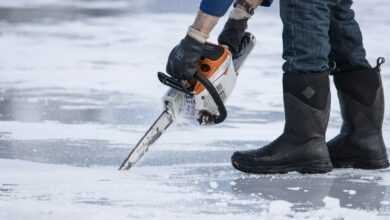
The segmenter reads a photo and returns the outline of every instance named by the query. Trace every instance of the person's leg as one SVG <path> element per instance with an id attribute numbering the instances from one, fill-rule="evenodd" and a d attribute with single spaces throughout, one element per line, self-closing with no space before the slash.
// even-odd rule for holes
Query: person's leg
<path id="1" fill-rule="evenodd" d="M 325 134 L 329 118 L 330 101 L 329 84 L 329 73 L 328 58 L 330 51 L 329 37 L 328 35 L 330 23 L 330 11 L 328 5 L 328 0 L 280 0 L 281 16 L 284 26 L 283 36 L 284 48 L 283 56 L 286 61 L 283 67 L 284 71 L 283 81 L 285 116 L 285 126 L 283 134 L 277 139 L 265 147 L 256 150 L 235 152 L 232 157 L 232 165 L 239 170 L 250 173 L 283 173 L 291 171 L 296 171 L 304 173 L 323 173 L 331 170 L 332 166 L 325 140 Z"/>
<path id="2" fill-rule="evenodd" d="M 340 134 L 328 143 L 329 150 L 332 161 L 335 167 L 347 167 L 371 169 L 384 168 L 389 166 L 388 159 L 382 133 L 382 127 L 384 112 L 384 97 L 383 88 L 380 75 L 380 67 L 385 60 L 378 59 L 378 65 L 374 68 L 371 67 L 366 58 L 366 53 L 363 45 L 362 36 L 359 25 L 356 21 L 352 8 L 352 0 L 340 0 L 332 6 L 331 39 L 332 49 L 331 58 L 336 64 L 336 68 L 334 72 L 334 80 L 338 93 L 343 121 L 343 125 Z"/>
<path id="3" fill-rule="evenodd" d="M 283 67 L 284 73 L 315 73 L 324 72 L 329 70 L 329 61 L 328 59 L 331 48 L 329 41 L 330 15 L 329 0 L 280 0 L 280 13 L 283 24 L 283 57 L 285 60 Z"/>
<path id="4" fill-rule="evenodd" d="M 338 69 L 338 71 L 349 71 L 355 69 L 372 68 L 366 58 L 366 53 L 365 49 L 363 45 L 363 39 L 361 31 L 359 25 L 355 19 L 355 13 L 352 9 L 353 0 L 332 0 L 331 7 L 331 21 L 330 32 L 331 48 L 330 61 L 335 62 Z"/>

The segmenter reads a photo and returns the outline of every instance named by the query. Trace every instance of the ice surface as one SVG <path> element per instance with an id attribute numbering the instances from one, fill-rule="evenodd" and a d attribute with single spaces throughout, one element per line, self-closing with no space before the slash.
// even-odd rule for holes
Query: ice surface
<path id="1" fill-rule="evenodd" d="M 156 79 L 156 72 L 164 70 L 167 53 L 183 36 L 193 17 L 191 12 L 196 10 L 197 1 L 175 0 L 159 1 L 109 0 L 2 0 L 0 4 L 0 111 L 0 213 L 0 219 L 14 220 L 27 219 L 202 219 L 390 219 L 390 171 L 337 170 L 325 175 L 302 175 L 295 173 L 286 175 L 260 176 L 245 175 L 233 170 L 228 159 L 234 150 L 257 148 L 278 136 L 283 128 L 283 112 L 281 90 L 281 27 L 276 5 L 269 9 L 261 8 L 251 23 L 251 31 L 258 37 L 258 45 L 242 71 L 235 92 L 229 100 L 229 120 L 218 127 L 204 128 L 183 126 L 174 127 L 154 145 L 140 164 L 128 173 L 117 172 L 117 167 L 161 110 L 160 99 L 166 89 Z M 356 1 L 357 14 L 365 34 L 365 40 L 370 61 L 374 62 L 377 56 L 390 57 L 390 50 L 386 43 L 390 37 L 389 0 L 384 0 Z M 332 86 L 333 99 L 331 119 L 328 134 L 329 138 L 336 134 L 341 123 L 335 90 Z M 384 129 L 386 144 L 390 144 L 390 116 L 386 110 Z M 390 63 L 384 65 L 383 78 L 385 90 L 390 86 Z M 217 29 L 222 29 L 222 21 Z"/>

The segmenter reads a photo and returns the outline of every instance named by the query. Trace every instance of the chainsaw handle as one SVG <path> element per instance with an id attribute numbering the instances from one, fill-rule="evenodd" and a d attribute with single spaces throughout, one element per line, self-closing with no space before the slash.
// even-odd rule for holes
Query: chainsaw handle
<path id="1" fill-rule="evenodd" d="M 158 72 L 158 78 L 161 83 L 167 86 L 182 92 L 188 95 L 192 95 L 191 91 L 190 91 L 183 85 L 182 81 L 169 76 L 161 72 Z"/>
<path id="2" fill-rule="evenodd" d="M 218 92 L 216 89 L 208 79 L 200 73 L 196 73 L 194 76 L 194 78 L 202 84 L 209 93 L 213 99 L 218 108 L 219 114 L 218 116 L 214 118 L 214 123 L 217 124 L 218 124 L 224 121 L 227 117 L 227 111 L 223 101 L 218 93 Z"/>

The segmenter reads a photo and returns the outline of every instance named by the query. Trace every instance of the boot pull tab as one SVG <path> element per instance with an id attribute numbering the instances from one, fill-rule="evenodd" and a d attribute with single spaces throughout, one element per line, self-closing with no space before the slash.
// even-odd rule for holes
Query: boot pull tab
<path id="1" fill-rule="evenodd" d="M 382 65 L 386 62 L 386 59 L 383 57 L 379 57 L 377 60 L 377 64 L 376 68 L 379 70 L 380 70 Z"/>

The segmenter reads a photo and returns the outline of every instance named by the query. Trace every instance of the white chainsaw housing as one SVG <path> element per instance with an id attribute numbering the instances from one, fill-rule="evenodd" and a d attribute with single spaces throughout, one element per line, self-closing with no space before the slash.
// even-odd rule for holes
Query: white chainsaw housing
<path id="1" fill-rule="evenodd" d="M 194 92 L 192 96 L 184 93 L 175 89 L 169 89 L 165 96 L 162 98 L 166 107 L 176 119 L 180 115 L 197 121 L 203 124 L 208 124 L 201 118 L 208 115 L 217 116 L 219 115 L 218 108 L 212 97 L 206 89 L 202 89 Z M 227 98 L 231 95 L 236 84 L 238 74 L 235 69 L 231 53 L 225 48 L 226 54 L 218 59 L 218 65 L 213 68 L 213 72 L 207 76 L 207 77 L 216 89 L 223 102 L 226 102 Z"/>

